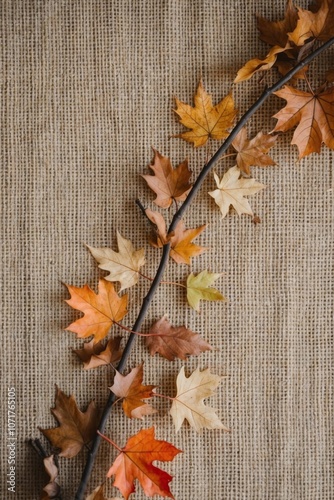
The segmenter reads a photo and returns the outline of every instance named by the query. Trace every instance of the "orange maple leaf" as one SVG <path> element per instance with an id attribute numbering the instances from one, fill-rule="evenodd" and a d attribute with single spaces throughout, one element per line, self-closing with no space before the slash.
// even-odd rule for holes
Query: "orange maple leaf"
<path id="1" fill-rule="evenodd" d="M 175 327 L 171 325 L 167 318 L 165 316 L 153 324 L 149 331 L 151 336 L 148 335 L 146 339 L 146 343 L 152 356 L 156 353 L 158 353 L 170 361 L 173 361 L 176 357 L 183 360 L 187 359 L 188 355 L 198 355 L 202 352 L 212 349 L 211 345 L 206 342 L 200 335 L 188 329 L 184 326 Z"/>
<path id="2" fill-rule="evenodd" d="M 157 410 L 156 410 L 142 400 L 147 399 L 153 396 L 153 389 L 157 386 L 149 385 L 146 386 L 142 385 L 143 377 L 143 365 L 133 368 L 129 374 L 125 376 L 116 371 L 114 382 L 110 389 L 117 397 L 123 399 L 123 409 L 125 414 L 130 418 L 141 418 L 145 415 L 157 413 Z"/>
<path id="3" fill-rule="evenodd" d="M 247 137 L 247 130 L 244 126 L 233 141 L 232 146 L 238 153 L 236 157 L 236 161 L 239 169 L 249 176 L 250 172 L 250 166 L 258 166 L 265 167 L 271 165 L 275 165 L 275 162 L 266 154 L 276 141 L 277 140 L 277 136 L 265 134 L 261 131 L 255 137 L 250 140 Z"/>
<path id="4" fill-rule="evenodd" d="M 94 344 L 103 339 L 108 333 L 114 322 L 118 322 L 127 314 L 128 294 L 119 297 L 114 288 L 113 284 L 101 278 L 98 285 L 99 293 L 97 294 L 86 284 L 82 288 L 68 285 L 66 285 L 71 295 L 71 299 L 66 301 L 71 307 L 84 313 L 83 317 L 71 324 L 65 329 L 77 334 L 78 338 L 85 338 L 94 335 Z"/>
<path id="5" fill-rule="evenodd" d="M 81 412 L 78 408 L 74 396 L 67 396 L 56 386 L 56 392 L 55 407 L 51 411 L 60 424 L 59 427 L 51 429 L 40 429 L 53 446 L 61 450 L 59 456 L 70 458 L 74 457 L 80 452 L 84 445 L 90 442 L 95 436 L 98 424 L 99 413 L 93 401 L 89 404 L 86 412 Z"/>
<path id="6" fill-rule="evenodd" d="M 316 93 L 305 92 L 289 86 L 286 86 L 274 93 L 287 101 L 286 106 L 273 116 L 278 120 L 274 130 L 284 132 L 292 128 L 297 125 L 293 138 L 291 143 L 297 145 L 300 159 L 314 152 L 320 152 L 321 144 L 325 143 L 330 149 L 334 149 L 334 86 L 318 94 Z"/>
<path id="7" fill-rule="evenodd" d="M 217 105 L 213 106 L 211 95 L 205 91 L 202 81 L 200 81 L 194 99 L 195 106 L 192 107 L 176 98 L 177 109 L 175 111 L 180 118 L 180 122 L 192 131 L 185 132 L 172 136 L 184 139 L 185 141 L 193 143 L 195 147 L 203 146 L 207 141 L 209 137 L 219 140 L 229 136 L 229 130 L 233 125 L 237 112 L 234 106 L 234 101 L 231 93 L 222 99 Z"/>
<path id="8" fill-rule="evenodd" d="M 157 151 L 153 149 L 154 153 L 154 157 L 150 167 L 153 171 L 155 175 L 142 175 L 149 186 L 157 195 L 156 199 L 153 201 L 162 208 L 167 208 L 172 204 L 173 200 L 180 201 L 184 201 L 186 198 L 188 193 L 192 186 L 189 182 L 191 176 L 191 172 L 188 167 L 188 161 L 186 160 L 173 169 L 169 158 L 163 156 Z"/>
<path id="9" fill-rule="evenodd" d="M 179 221 L 174 231 L 167 235 L 167 230 L 165 221 L 162 215 L 149 209 L 146 209 L 146 216 L 157 226 L 157 235 L 155 240 L 150 240 L 150 243 L 155 247 L 160 248 L 167 243 L 170 242 L 171 245 L 170 256 L 173 260 L 179 264 L 183 263 L 190 265 L 190 258 L 197 256 L 206 251 L 208 249 L 197 245 L 192 242 L 207 226 L 203 225 L 197 228 L 191 229 L 186 229 L 182 220 Z"/>
<path id="10" fill-rule="evenodd" d="M 157 460 L 165 462 L 172 461 L 177 454 L 182 451 L 165 441 L 156 440 L 154 434 L 154 427 L 147 429 L 143 429 L 133 436 L 129 438 L 125 447 L 121 449 L 105 436 L 101 435 L 105 440 L 114 446 L 120 451 L 120 455 L 116 459 L 112 466 L 107 473 L 107 477 L 115 476 L 115 481 L 113 485 L 119 489 L 126 500 L 135 491 L 134 480 L 138 479 L 146 495 L 150 497 L 156 495 L 160 495 L 164 497 L 174 498 L 169 488 L 169 484 L 172 479 L 172 476 L 160 469 L 152 465 L 153 461 Z"/>

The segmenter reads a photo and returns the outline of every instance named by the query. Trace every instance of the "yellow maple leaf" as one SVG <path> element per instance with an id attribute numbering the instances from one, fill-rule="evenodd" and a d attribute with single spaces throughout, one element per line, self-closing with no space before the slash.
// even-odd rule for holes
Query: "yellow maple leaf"
<path id="1" fill-rule="evenodd" d="M 172 136 L 184 139 L 185 141 L 193 143 L 195 147 L 203 146 L 207 141 L 209 137 L 219 140 L 228 136 L 228 131 L 232 126 L 237 113 L 231 93 L 225 97 L 215 106 L 213 106 L 211 95 L 205 91 L 202 81 L 200 81 L 194 98 L 195 106 L 193 107 L 183 102 L 176 98 L 177 109 L 175 110 L 176 114 L 180 117 L 180 121 L 183 125 L 192 130 Z"/>

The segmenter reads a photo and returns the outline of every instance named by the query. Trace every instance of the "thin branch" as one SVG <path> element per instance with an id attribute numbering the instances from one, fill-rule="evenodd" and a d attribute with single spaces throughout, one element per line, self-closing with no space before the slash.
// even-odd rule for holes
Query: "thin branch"
<path id="1" fill-rule="evenodd" d="M 198 192 L 205 178 L 217 162 L 224 154 L 234 139 L 253 114 L 258 110 L 270 95 L 281 87 L 286 83 L 299 71 L 310 62 L 334 43 L 334 37 L 333 37 L 301 61 L 274 85 L 266 89 L 258 99 L 241 118 L 233 129 L 228 137 L 217 151 L 206 164 L 201 171 L 188 195 L 186 200 L 175 214 L 168 230 L 168 233 L 172 232 Z M 163 252 L 157 272 L 148 293 L 143 300 L 142 306 L 132 330 L 138 332 L 145 317 L 149 306 L 160 283 L 169 258 L 170 244 L 166 244 L 163 248 Z M 86 463 L 78 490 L 75 497 L 76 500 L 83 500 L 84 495 L 89 478 L 91 474 L 96 456 L 100 445 L 101 437 L 97 434 L 94 440 L 91 451 L 88 455 Z M 126 363 L 137 335 L 131 332 L 121 359 L 117 368 L 120 373 L 124 371 Z M 98 433 L 102 433 L 105 427 L 115 399 L 115 395 L 111 393 L 105 407 L 100 421 Z"/>

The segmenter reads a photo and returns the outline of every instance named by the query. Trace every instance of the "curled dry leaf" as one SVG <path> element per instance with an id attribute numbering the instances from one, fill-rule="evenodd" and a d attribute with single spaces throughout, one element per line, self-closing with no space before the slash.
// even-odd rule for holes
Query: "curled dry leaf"
<path id="1" fill-rule="evenodd" d="M 51 500 L 60 498 L 60 487 L 57 481 L 58 473 L 59 475 L 58 467 L 55 462 L 54 455 L 44 458 L 43 461 L 44 467 L 50 479 L 48 483 L 43 489 L 41 496 L 41 500 Z"/>
<path id="2" fill-rule="evenodd" d="M 216 289 L 211 287 L 215 280 L 216 280 L 222 276 L 222 273 L 211 273 L 205 270 L 196 276 L 192 273 L 188 276 L 187 281 L 187 299 L 190 306 L 198 312 L 200 311 L 199 306 L 200 300 L 215 301 L 224 301 L 226 300 L 222 294 Z"/>
<path id="3" fill-rule="evenodd" d="M 169 241 L 171 245 L 170 256 L 176 263 L 190 265 L 190 258 L 200 255 L 208 249 L 192 243 L 192 241 L 207 227 L 205 225 L 192 229 L 186 229 L 182 220 L 179 221 L 175 229 L 171 234 L 167 235 L 166 223 L 162 215 L 149 209 L 146 209 L 146 213 L 148 217 L 157 227 L 157 235 L 155 240 L 151 240 L 150 243 L 155 247 L 160 248 Z"/>
<path id="4" fill-rule="evenodd" d="M 314 152 L 320 152 L 322 142 L 326 144 L 330 149 L 334 149 L 334 86 L 318 94 L 302 91 L 290 86 L 286 86 L 274 93 L 278 96 L 286 100 L 288 104 L 273 116 L 278 120 L 274 130 L 276 132 L 284 132 L 296 126 L 297 125 L 291 144 L 297 145 L 300 159 Z"/>
<path id="5" fill-rule="evenodd" d="M 157 386 L 150 385 L 142 386 L 143 376 L 143 365 L 140 366 L 133 368 L 129 374 L 124 376 L 117 371 L 116 372 L 113 385 L 109 388 L 117 397 L 123 399 L 123 408 L 125 415 L 131 418 L 142 418 L 146 415 L 157 413 L 157 411 L 150 405 L 142 401 L 153 396 L 153 389 Z"/>
<path id="6" fill-rule="evenodd" d="M 55 407 L 50 410 L 59 423 L 59 427 L 51 429 L 39 429 L 51 443 L 55 447 L 61 450 L 59 456 L 69 458 L 76 456 L 81 450 L 85 444 L 88 444 L 95 436 L 98 424 L 99 413 L 93 400 L 89 405 L 86 411 L 82 413 L 78 408 L 74 396 L 67 396 L 56 386 L 56 392 Z"/>
<path id="7" fill-rule="evenodd" d="M 275 162 L 266 154 L 275 143 L 277 139 L 277 135 L 264 134 L 261 130 L 255 137 L 250 140 L 247 137 L 247 129 L 243 127 L 232 143 L 233 148 L 237 151 L 236 161 L 239 169 L 247 175 L 250 175 L 250 166 L 256 166 L 265 167 L 271 165 L 275 165 Z"/>
<path id="8" fill-rule="evenodd" d="M 227 215 L 230 207 L 232 205 L 240 217 L 241 214 L 254 215 L 248 201 L 244 196 L 252 195 L 266 187 L 252 178 L 248 179 L 241 177 L 241 172 L 237 165 L 227 171 L 221 180 L 215 172 L 214 176 L 218 189 L 209 193 L 209 195 L 213 197 L 216 203 L 220 208 L 223 218 Z"/>
<path id="9" fill-rule="evenodd" d="M 135 250 L 131 242 L 131 241 L 124 238 L 117 231 L 117 241 L 119 252 L 116 252 L 109 248 L 95 248 L 88 246 L 89 249 L 93 256 L 99 264 L 99 268 L 108 271 L 110 274 L 105 277 L 106 280 L 113 282 L 120 282 L 121 285 L 120 290 L 121 291 L 134 285 L 138 282 L 139 276 L 139 270 L 145 263 L 145 249 Z"/>
<path id="10" fill-rule="evenodd" d="M 154 175 L 141 175 L 145 180 L 151 189 L 155 192 L 157 196 L 154 202 L 157 205 L 162 208 L 167 208 L 172 204 L 173 200 L 178 201 L 184 201 L 192 186 L 189 182 L 192 173 L 188 167 L 188 159 L 185 160 L 174 169 L 172 166 L 169 158 L 162 155 L 154 149 L 154 157 L 150 167 L 154 173 Z"/>
<path id="11" fill-rule="evenodd" d="M 188 378 L 185 376 L 184 367 L 182 367 L 177 378 L 177 393 L 173 400 L 172 406 L 170 412 L 177 432 L 179 430 L 185 418 L 193 428 L 198 432 L 203 428 L 229 430 L 220 420 L 214 409 L 204 405 L 203 400 L 213 395 L 220 382 L 223 377 L 210 373 L 209 368 L 202 371 L 197 368 Z"/>
<path id="12" fill-rule="evenodd" d="M 239 83 L 246 80 L 250 79 L 255 73 L 268 70 L 273 67 L 277 60 L 278 54 L 286 51 L 286 50 L 291 47 L 287 44 L 284 48 L 277 46 L 272 47 L 271 49 L 264 59 L 260 59 L 256 58 L 250 60 L 239 70 L 235 79 L 233 83 Z"/>
<path id="13" fill-rule="evenodd" d="M 198 334 L 188 329 L 184 326 L 177 327 L 173 327 L 165 316 L 153 324 L 148 333 L 154 336 L 147 336 L 146 343 L 149 349 L 151 355 L 158 353 L 170 361 L 172 361 L 176 358 L 184 360 L 190 355 L 198 355 L 202 352 L 213 349 L 199 334 Z"/>
<path id="14" fill-rule="evenodd" d="M 83 349 L 73 350 L 79 358 L 84 364 L 84 369 L 87 370 L 99 367 L 100 366 L 112 364 L 116 362 L 120 359 L 122 352 L 119 348 L 120 347 L 121 337 L 116 337 L 109 340 L 105 346 L 101 341 L 96 343 L 92 340 L 83 344 Z"/>
<path id="15" fill-rule="evenodd" d="M 164 462 L 173 460 L 177 454 L 181 451 L 168 442 L 155 439 L 154 431 L 154 427 L 147 429 L 143 429 L 133 436 L 129 438 L 125 447 L 121 449 L 119 447 L 120 454 L 117 458 L 108 472 L 107 477 L 115 476 L 114 486 L 118 488 L 126 500 L 135 491 L 134 480 L 138 479 L 147 496 L 160 495 L 164 497 L 174 498 L 169 488 L 169 484 L 172 480 L 172 476 L 151 464 L 156 460 Z M 102 437 L 115 447 L 114 443 L 104 436 Z"/>
<path id="16" fill-rule="evenodd" d="M 83 317 L 70 324 L 66 329 L 76 334 L 80 338 L 84 338 L 94 335 L 94 343 L 96 343 L 105 337 L 108 333 L 114 321 L 118 323 L 127 313 L 127 308 L 128 298 L 127 293 L 120 298 L 111 283 L 101 279 L 98 286 L 98 295 L 85 284 L 82 288 L 68 285 L 66 285 L 71 295 L 71 299 L 66 301 L 71 307 L 84 313 Z"/>
<path id="17" fill-rule="evenodd" d="M 184 139 L 185 141 L 193 143 L 195 147 L 203 146 L 207 141 L 209 137 L 219 140 L 227 137 L 229 133 L 229 129 L 233 126 L 237 111 L 234 106 L 234 101 L 231 93 L 225 97 L 215 106 L 213 106 L 211 95 L 205 91 L 202 81 L 200 81 L 194 99 L 195 106 L 192 107 L 176 98 L 177 109 L 175 111 L 180 118 L 180 122 L 192 131 L 185 132 L 172 136 Z"/>

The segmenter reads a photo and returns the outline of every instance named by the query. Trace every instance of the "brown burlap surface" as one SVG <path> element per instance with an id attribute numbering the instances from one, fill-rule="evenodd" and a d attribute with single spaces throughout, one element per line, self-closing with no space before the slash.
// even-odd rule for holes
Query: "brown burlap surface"
<path id="1" fill-rule="evenodd" d="M 257 39 L 255 12 L 276 19 L 284 15 L 284 0 L 271 5 L 265 0 L 163 0 L 58 0 L 1 0 L 1 83 L 2 281 L 2 469 L 1 498 L 36 499 L 47 480 L 38 457 L 26 444 L 27 438 L 40 436 L 37 427 L 53 427 L 56 423 L 49 410 L 54 405 L 55 383 L 67 394 L 74 394 L 81 409 L 93 398 L 102 407 L 111 381 L 111 370 L 84 371 L 70 349 L 83 343 L 63 328 L 80 316 L 63 301 L 69 296 L 62 282 L 80 286 L 87 283 L 95 289 L 101 273 L 84 245 L 115 247 L 116 228 L 138 248 L 147 247 L 146 275 L 154 275 L 160 253 L 147 245 L 148 225 L 133 202 L 138 196 L 146 206 L 154 207 L 152 194 L 138 174 L 147 172 L 153 146 L 177 164 L 187 156 L 195 176 L 219 143 L 197 150 L 170 135 L 183 131 L 172 112 L 175 95 L 190 104 L 200 76 L 216 102 L 229 91 L 237 69 L 249 58 L 266 54 L 267 47 Z M 291 134 L 281 137 L 272 155 L 279 166 L 252 170 L 255 178 L 268 186 L 249 201 L 262 222 L 255 226 L 247 216 L 238 217 L 234 212 L 221 222 L 219 210 L 206 192 L 215 188 L 210 175 L 185 218 L 188 228 L 209 222 L 209 227 L 197 241 L 211 250 L 192 261 L 191 271 L 208 270 L 226 273 L 217 285 L 228 299 L 228 303 L 203 303 L 200 316 L 186 305 L 183 290 L 164 285 L 158 291 L 145 322 L 145 328 L 165 313 L 174 325 L 184 324 L 200 334 L 217 349 L 173 364 L 159 357 L 151 358 L 140 338 L 127 366 L 145 362 L 145 383 L 160 385 L 160 392 L 173 395 L 175 376 L 184 363 L 188 374 L 199 365 L 226 377 L 210 403 L 233 433 L 205 430 L 199 435 L 186 424 L 176 435 L 165 402 L 155 403 L 161 412 L 141 422 L 127 419 L 118 406 L 113 413 L 106 433 L 123 447 L 127 438 L 143 427 L 155 426 L 158 439 L 167 439 L 185 451 L 173 463 L 162 466 L 175 477 L 170 487 L 177 500 L 321 500 L 334 499 L 333 458 L 333 339 L 332 322 L 333 230 L 332 151 L 325 150 L 298 163 L 296 148 L 289 146 Z M 15 387 L 17 402 L 16 494 L 7 491 L 7 388 Z M 73 499 L 84 462 L 84 454 L 72 460 L 61 459 L 60 481 L 66 499 Z M 276 122 L 270 117 L 284 104 L 274 97 L 250 120 L 249 133 L 271 130 Z M 264 85 L 257 77 L 233 90 L 241 113 L 256 99 Z M 116 454 L 104 444 L 90 483 L 90 490 L 101 483 Z M 132 325 L 149 284 L 143 280 L 130 291 L 131 305 L 125 324 Z M 188 266 L 171 263 L 165 279 L 182 281 L 189 272 Z M 321 58 L 317 70 L 321 77 L 333 62 L 333 48 Z M 216 166 L 220 175 L 231 165 L 230 161 Z M 144 499 L 140 486 L 133 498 Z M 116 496 L 119 491 L 110 487 L 108 496 Z"/>

